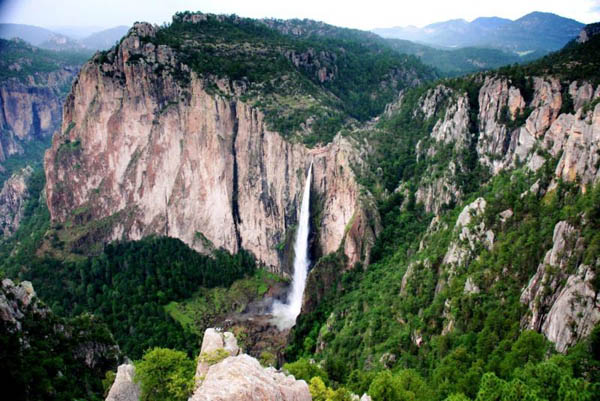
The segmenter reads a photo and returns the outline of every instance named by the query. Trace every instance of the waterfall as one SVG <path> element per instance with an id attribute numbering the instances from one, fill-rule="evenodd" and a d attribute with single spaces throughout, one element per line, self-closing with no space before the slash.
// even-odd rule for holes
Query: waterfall
<path id="1" fill-rule="evenodd" d="M 308 253 L 309 220 L 310 214 L 309 206 L 310 202 L 310 190 L 312 174 L 312 164 L 311 162 L 307 176 L 302 199 L 300 216 L 294 246 L 295 257 L 294 262 L 294 274 L 291 286 L 291 290 L 288 294 L 286 303 L 275 301 L 273 305 L 272 313 L 276 324 L 280 330 L 291 328 L 295 323 L 297 316 L 300 314 L 310 260 L 309 261 Z"/>

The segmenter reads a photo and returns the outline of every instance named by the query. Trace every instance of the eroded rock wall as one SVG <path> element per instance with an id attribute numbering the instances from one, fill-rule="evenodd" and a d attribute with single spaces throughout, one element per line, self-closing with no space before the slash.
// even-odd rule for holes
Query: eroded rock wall
<path id="1" fill-rule="evenodd" d="M 23 217 L 25 204 L 30 196 L 28 186 L 28 180 L 34 170 L 28 166 L 14 174 L 4 183 L 0 191 L 0 232 L 4 238 L 11 236 L 18 228 Z"/>
<path id="2" fill-rule="evenodd" d="M 13 78 L 3 81 L 0 85 L 0 163 L 10 156 L 22 153 L 24 144 L 33 140 L 38 140 L 50 137 L 60 126 L 62 110 L 62 104 L 64 97 L 63 92 L 70 84 L 78 70 L 74 67 L 47 73 L 41 73 L 37 76 L 29 76 L 24 80 Z"/>
<path id="3" fill-rule="evenodd" d="M 172 49 L 144 42 L 143 37 L 155 35 L 155 28 L 147 24 L 137 24 L 117 49 L 84 65 L 66 102 L 61 135 L 56 135 L 45 159 L 47 199 L 52 221 L 64 222 L 78 213 L 78 220 L 84 222 L 115 217 L 110 233 L 101 240 L 138 239 L 154 233 L 179 238 L 201 253 L 221 247 L 234 253 L 243 248 L 251 252 L 262 262 L 276 270 L 282 270 L 282 253 L 278 247 L 285 239 L 285 234 L 296 222 L 307 169 L 310 163 L 314 163 L 313 191 L 317 193 L 322 203 L 319 223 L 321 250 L 325 253 L 333 252 L 341 246 L 347 233 L 373 231 L 362 217 L 359 190 L 350 165 L 359 161 L 349 139 L 338 137 L 326 146 L 311 149 L 284 140 L 281 135 L 268 129 L 261 112 L 238 99 L 245 89 L 237 82 L 199 78 L 176 60 Z M 347 251 L 352 264 L 359 256 L 351 246 Z M 181 82 L 176 74 L 187 74 L 189 81 Z M 357 239 L 346 243 L 359 243 Z"/>

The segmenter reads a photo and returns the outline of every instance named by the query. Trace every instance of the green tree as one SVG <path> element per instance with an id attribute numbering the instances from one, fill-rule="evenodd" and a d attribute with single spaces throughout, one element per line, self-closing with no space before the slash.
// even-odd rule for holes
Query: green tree
<path id="1" fill-rule="evenodd" d="M 501 365 L 501 372 L 504 377 L 510 377 L 515 368 L 523 366 L 529 362 L 538 362 L 542 360 L 548 349 L 548 341 L 540 334 L 534 331 L 527 330 L 522 332 L 516 342 L 514 342 L 509 353 L 507 353 Z"/>
<path id="2" fill-rule="evenodd" d="M 325 385 L 328 385 L 329 379 L 326 371 L 317 364 L 308 360 L 309 359 L 302 358 L 294 362 L 284 364 L 283 368 L 293 375 L 296 379 L 300 380 L 304 380 L 309 383 L 313 377 L 319 377 Z"/>
<path id="3" fill-rule="evenodd" d="M 369 394 L 374 401 L 395 401 L 400 400 L 400 387 L 398 382 L 389 370 L 385 370 L 376 375 L 369 388 Z"/>
<path id="4" fill-rule="evenodd" d="M 486 373 L 482 378 L 479 391 L 476 398 L 476 401 L 502 401 L 502 395 L 506 382 L 498 377 L 493 373 Z"/>
<path id="5" fill-rule="evenodd" d="M 470 398 L 461 393 L 455 393 L 450 395 L 443 401 L 470 401 Z"/>
<path id="6" fill-rule="evenodd" d="M 136 364 L 136 375 L 135 379 L 140 382 L 142 394 L 140 398 L 144 401 L 185 401 L 190 396 L 194 386 L 194 363 L 184 352 L 163 348 L 154 348 L 144 354 L 143 359 Z"/>

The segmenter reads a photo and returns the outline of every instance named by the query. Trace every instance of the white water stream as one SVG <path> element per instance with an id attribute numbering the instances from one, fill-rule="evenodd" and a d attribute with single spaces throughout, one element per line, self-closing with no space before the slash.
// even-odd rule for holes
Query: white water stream
<path id="1" fill-rule="evenodd" d="M 295 256 L 294 263 L 294 274 L 290 291 L 288 295 L 286 303 L 275 301 L 272 308 L 273 320 L 280 330 L 288 329 L 294 326 L 297 316 L 300 314 L 310 261 L 308 255 L 309 218 L 310 214 L 309 206 L 310 202 L 310 190 L 312 174 L 312 164 L 311 162 L 307 176 L 302 199 L 300 217 L 294 247 Z"/>

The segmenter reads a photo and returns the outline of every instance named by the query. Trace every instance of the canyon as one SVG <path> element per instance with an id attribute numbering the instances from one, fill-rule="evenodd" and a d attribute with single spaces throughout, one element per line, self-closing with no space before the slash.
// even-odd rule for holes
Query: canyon
<path id="1" fill-rule="evenodd" d="M 155 35 L 155 27 L 139 23 L 109 56 L 113 62 L 90 61 L 82 69 L 66 101 L 61 132 L 54 136 L 52 146 L 45 159 L 48 205 L 53 221 L 64 222 L 73 218 L 80 223 L 102 219 L 115 221 L 95 239 L 103 241 L 122 239 L 136 240 L 151 234 L 166 235 L 182 239 L 188 245 L 203 253 L 220 247 L 234 253 L 243 247 L 272 270 L 289 273 L 289 267 L 283 267 L 283 253 L 278 249 L 296 224 L 306 169 L 312 160 L 314 167 L 314 186 L 320 214 L 318 218 L 319 245 L 324 255 L 342 247 L 350 265 L 366 256 L 378 229 L 365 219 L 369 199 L 360 193 L 353 171 L 353 163 L 361 163 L 360 156 L 350 139 L 338 136 L 330 144 L 310 149 L 301 144 L 288 142 L 267 127 L 261 111 L 237 99 L 243 89 L 227 79 L 214 82 L 224 95 L 208 93 L 211 82 L 190 72 L 190 84 L 183 88 L 169 73 L 155 74 L 157 68 L 177 67 L 172 50 L 165 46 L 142 45 L 141 37 Z M 141 54 L 151 63 L 131 63 L 131 59 Z"/>

